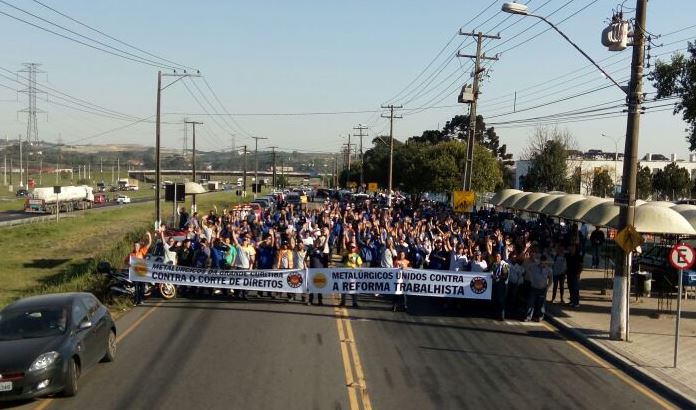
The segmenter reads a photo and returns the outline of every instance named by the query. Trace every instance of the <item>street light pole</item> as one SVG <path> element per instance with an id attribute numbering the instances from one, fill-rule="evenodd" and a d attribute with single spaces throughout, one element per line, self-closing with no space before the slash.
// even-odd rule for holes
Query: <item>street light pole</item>
<path id="1" fill-rule="evenodd" d="M 161 116 L 161 94 L 163 90 L 185 77 L 200 77 L 200 73 L 198 72 L 194 74 L 185 72 L 181 73 L 174 72 L 172 73 L 163 73 L 158 70 L 157 83 L 157 96 L 156 119 L 156 130 L 155 153 L 155 183 L 156 187 L 155 192 L 155 212 L 156 216 L 155 225 L 155 229 L 159 229 L 161 222 L 161 210 L 160 206 L 161 194 L 161 166 L 160 155 L 161 141 L 160 132 L 161 128 L 160 124 Z M 178 77 L 178 78 L 162 88 L 162 76 L 174 77 Z M 120 163 L 119 165 L 119 179 L 120 177 Z"/>
<path id="2" fill-rule="evenodd" d="M 606 134 L 602 133 L 601 135 L 606 138 L 608 138 L 614 142 L 615 150 L 615 157 L 614 162 L 615 160 L 614 175 L 614 183 L 616 184 L 618 181 L 617 177 L 618 157 L 618 142 L 622 137 L 621 136 L 615 137 L 610 136 Z"/>
<path id="3" fill-rule="evenodd" d="M 627 89 L 623 87 L 612 77 L 597 63 L 556 26 L 544 17 L 539 15 L 530 14 L 526 5 L 517 3 L 504 3 L 502 7 L 502 11 L 513 14 L 538 18 L 546 23 L 557 32 L 589 61 L 608 79 L 615 85 L 625 93 L 627 93 Z"/>
<path id="4" fill-rule="evenodd" d="M 543 20 L 558 32 L 609 79 L 627 95 L 628 111 L 623 166 L 622 184 L 620 194 L 615 199 L 614 203 L 620 206 L 620 210 L 617 230 L 620 232 L 630 226 L 634 219 L 635 211 L 637 171 L 638 144 L 640 128 L 640 115 L 642 100 L 642 91 L 643 71 L 645 52 L 645 34 L 647 7 L 647 0 L 636 0 L 636 14 L 634 27 L 631 69 L 631 77 L 628 87 L 621 86 L 593 60 L 556 27 L 546 19 L 540 16 L 529 14 L 526 5 L 515 3 L 506 3 L 502 6 L 502 10 L 509 13 L 532 16 Z M 628 340 L 629 336 L 629 302 L 628 304 L 631 258 L 632 252 L 624 253 L 622 248 L 616 254 L 616 269 L 614 278 L 610 330 L 610 339 L 615 340 Z"/>

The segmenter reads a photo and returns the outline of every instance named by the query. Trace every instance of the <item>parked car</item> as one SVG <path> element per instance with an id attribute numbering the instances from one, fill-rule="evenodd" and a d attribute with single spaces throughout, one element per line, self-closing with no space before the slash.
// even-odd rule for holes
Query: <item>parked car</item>
<path id="1" fill-rule="evenodd" d="M 35 296 L 19 300 L 0 310 L 0 400 L 19 400 L 60 393 L 66 396 L 74 396 L 78 391 L 78 378 L 89 368 L 101 361 L 114 361 L 116 354 L 116 327 L 108 309 L 89 293 L 63 293 Z"/>
<path id="2" fill-rule="evenodd" d="M 265 210 L 269 208 L 271 204 L 269 199 L 267 198 L 258 198 L 254 200 L 253 199 L 252 203 L 256 203 L 260 205 L 262 207 L 261 208 Z"/>
<path id="3" fill-rule="evenodd" d="M 671 249 L 671 245 L 665 244 L 656 244 L 649 248 L 636 258 L 637 265 L 637 270 L 650 272 L 654 283 L 653 288 L 658 292 L 671 292 L 675 290 L 678 285 L 678 270 L 671 265 L 668 258 Z M 696 271 L 691 269 L 683 270 L 683 286 L 696 286 Z"/>
<path id="4" fill-rule="evenodd" d="M 16 193 L 16 197 L 17 197 L 21 198 L 26 197 L 29 195 L 29 191 L 28 190 L 24 188 L 19 188 Z"/>
<path id="5" fill-rule="evenodd" d="M 122 204 L 131 203 L 131 198 L 125 195 L 119 195 L 116 197 L 116 201 L 118 204 Z"/>

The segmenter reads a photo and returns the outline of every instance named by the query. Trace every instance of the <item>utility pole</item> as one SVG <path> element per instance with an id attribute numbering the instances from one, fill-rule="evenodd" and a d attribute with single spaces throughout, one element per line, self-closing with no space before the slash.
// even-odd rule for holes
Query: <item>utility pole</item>
<path id="1" fill-rule="evenodd" d="M 8 138 L 6 134 L 6 141 L 4 149 L 4 153 L 3 180 L 3 185 L 7 185 L 7 159 L 8 141 L 9 143 Z"/>
<path id="2" fill-rule="evenodd" d="M 202 125 L 202 122 L 193 121 L 189 121 L 185 120 L 184 122 L 185 128 L 188 124 L 192 124 L 192 177 L 194 184 L 196 181 L 196 160 L 195 162 L 196 156 L 196 125 Z M 197 211 L 196 198 L 195 193 L 192 197 L 192 213 Z"/>
<path id="3" fill-rule="evenodd" d="M 334 168 L 333 183 L 334 187 L 338 187 L 338 154 L 336 154 L 334 160 Z"/>
<path id="4" fill-rule="evenodd" d="M 263 137 L 251 137 L 255 139 L 255 176 L 254 180 L 255 184 L 254 185 L 255 189 L 253 189 L 254 193 L 254 199 L 256 199 L 257 194 L 256 196 L 258 189 L 259 191 L 260 185 L 258 179 L 258 140 L 263 139 L 261 140 L 267 139 L 269 138 Z"/>
<path id="5" fill-rule="evenodd" d="M 276 185 L 276 153 L 275 149 L 279 147 L 276 146 L 271 146 L 272 152 L 272 185 L 275 189 Z"/>
<path id="6" fill-rule="evenodd" d="M 480 67 L 481 60 L 498 60 L 498 56 L 492 57 L 488 57 L 481 53 L 482 43 L 483 39 L 500 39 L 500 35 L 486 35 L 480 32 L 476 33 L 465 33 L 460 30 L 459 34 L 467 36 L 476 37 L 477 45 L 477 50 L 476 55 L 469 55 L 458 52 L 456 56 L 476 59 L 473 75 L 474 80 L 473 87 L 473 98 L 470 103 L 469 120 L 469 127 L 467 139 L 467 152 L 465 164 L 463 187 L 465 191 L 470 191 L 473 171 L 473 162 L 476 126 L 477 110 L 477 102 L 479 94 L 479 82 L 481 72 L 485 70 Z"/>
<path id="7" fill-rule="evenodd" d="M 360 138 L 359 146 L 360 162 L 360 189 L 364 189 L 364 172 L 363 149 L 363 137 L 367 135 L 362 132 L 367 130 L 369 127 L 360 124 L 352 129 L 359 131 L 358 137 Z"/>
<path id="8" fill-rule="evenodd" d="M 614 202 L 620 206 L 618 225 L 619 232 L 631 225 L 634 219 L 635 211 L 638 151 L 640 127 L 640 115 L 642 100 L 642 84 L 643 78 L 645 34 L 647 7 L 647 0 L 637 0 L 633 40 L 633 47 L 631 67 L 631 75 L 627 99 L 628 105 L 627 127 L 625 143 L 621 192 Z M 616 255 L 615 265 L 616 269 L 613 286 L 612 304 L 610 328 L 610 337 L 614 340 L 628 340 L 629 334 L 629 323 L 628 319 L 629 309 L 629 289 L 631 252 L 625 253 L 620 248 Z"/>
<path id="9" fill-rule="evenodd" d="M 347 184 L 348 188 L 350 186 L 351 168 L 351 146 L 354 144 L 351 144 L 351 135 L 349 132 L 348 136 L 347 153 Z"/>
<path id="10" fill-rule="evenodd" d="M 380 116 L 383 118 L 390 118 L 390 153 L 389 160 L 388 195 L 388 205 L 390 208 L 392 204 L 393 182 L 393 147 L 394 143 L 393 130 L 393 120 L 403 118 L 400 114 L 395 116 L 394 110 L 404 108 L 400 105 L 395 107 L 393 104 L 386 106 L 381 106 L 381 108 L 390 110 L 390 114 L 387 116 L 383 114 Z"/>
<path id="11" fill-rule="evenodd" d="M 243 147 L 243 196 L 246 196 L 247 182 L 247 147 L 246 143 Z"/>
<path id="12" fill-rule="evenodd" d="M 20 172 L 19 185 L 20 187 L 24 187 L 23 182 L 23 163 L 22 142 L 22 138 L 21 133 L 18 137 L 19 147 L 19 164 Z"/>

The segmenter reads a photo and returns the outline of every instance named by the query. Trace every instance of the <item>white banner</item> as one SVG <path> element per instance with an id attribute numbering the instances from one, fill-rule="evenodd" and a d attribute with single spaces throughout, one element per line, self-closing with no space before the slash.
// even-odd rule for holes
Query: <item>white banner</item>
<path id="1" fill-rule="evenodd" d="M 141 282 L 171 283 L 176 285 L 296 293 L 379 294 L 463 298 L 471 299 L 490 300 L 492 289 L 491 277 L 489 273 L 481 273 L 390 268 L 343 268 L 295 270 L 228 270 L 205 268 L 195 268 L 165 264 L 131 257 L 129 272 L 129 280 Z"/>
<path id="2" fill-rule="evenodd" d="M 222 288 L 293 293 L 304 293 L 306 272 L 298 269 L 292 270 L 228 270 L 204 268 L 195 268 L 158 263 L 135 258 L 131 258 L 130 262 L 129 275 L 130 280 L 141 282 L 168 283 L 183 286 Z"/>
<path id="3" fill-rule="evenodd" d="M 357 269 L 345 268 L 336 268 L 332 269 L 308 269 L 308 276 L 307 285 L 309 293 L 366 293 L 423 296 L 461 298 L 491 300 L 491 276 L 487 273 L 478 273 L 432 270 L 398 269 L 364 268 Z"/>

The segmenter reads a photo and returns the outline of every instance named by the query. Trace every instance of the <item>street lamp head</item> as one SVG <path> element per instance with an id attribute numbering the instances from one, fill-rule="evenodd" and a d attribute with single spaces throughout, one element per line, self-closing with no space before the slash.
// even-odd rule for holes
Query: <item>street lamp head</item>
<path id="1" fill-rule="evenodd" d="M 526 5 L 513 2 L 507 2 L 502 5 L 502 6 L 501 10 L 504 12 L 514 14 L 524 15 L 528 15 L 528 8 Z"/>

